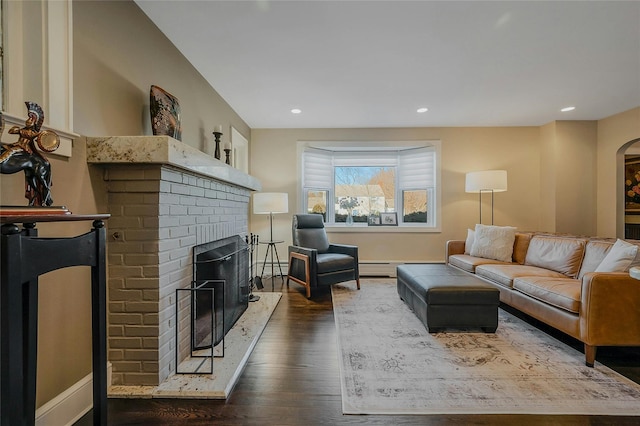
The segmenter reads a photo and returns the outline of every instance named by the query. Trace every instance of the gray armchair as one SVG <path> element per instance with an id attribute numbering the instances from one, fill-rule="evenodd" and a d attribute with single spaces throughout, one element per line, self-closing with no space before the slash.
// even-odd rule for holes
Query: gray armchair
<path id="1" fill-rule="evenodd" d="M 306 297 L 311 298 L 311 289 L 347 281 L 355 280 L 359 290 L 360 288 L 358 264 L 358 246 L 335 244 L 329 243 L 325 229 L 322 215 L 316 214 L 298 214 L 293 216 L 292 231 L 293 245 L 289 247 L 289 261 L 287 283 L 291 280 L 306 287 Z"/>

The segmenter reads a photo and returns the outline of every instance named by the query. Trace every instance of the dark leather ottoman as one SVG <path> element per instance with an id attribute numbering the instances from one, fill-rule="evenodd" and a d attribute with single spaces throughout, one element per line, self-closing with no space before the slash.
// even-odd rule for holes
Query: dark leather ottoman
<path id="1" fill-rule="evenodd" d="M 445 328 L 479 328 L 486 332 L 495 332 L 498 325 L 499 290 L 478 278 L 443 264 L 413 264 L 397 266 L 397 290 L 400 297 L 412 310 L 431 334 Z"/>

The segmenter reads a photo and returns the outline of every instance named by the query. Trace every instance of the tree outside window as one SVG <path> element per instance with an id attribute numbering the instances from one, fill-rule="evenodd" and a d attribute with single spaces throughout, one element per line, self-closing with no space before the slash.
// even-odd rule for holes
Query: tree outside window
<path id="1" fill-rule="evenodd" d="M 378 214 L 382 212 L 395 211 L 395 167 L 335 167 L 335 223 L 345 223 L 347 215 L 351 214 L 355 222 L 367 223 L 370 214 Z"/>
<path id="2" fill-rule="evenodd" d="M 408 223 L 427 223 L 427 190 L 405 190 L 403 193 L 403 222 Z"/>

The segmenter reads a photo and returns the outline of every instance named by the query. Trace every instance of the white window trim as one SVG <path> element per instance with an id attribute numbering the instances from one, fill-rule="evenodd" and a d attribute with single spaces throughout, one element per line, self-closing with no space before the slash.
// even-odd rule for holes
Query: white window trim
<path id="1" fill-rule="evenodd" d="M 80 136 L 73 132 L 73 61 L 72 0 L 40 0 L 28 2 L 2 0 L 3 14 L 2 14 L 4 57 L 3 93 L 5 97 L 4 112 L 5 118 L 9 124 L 23 126 L 26 119 L 25 101 L 37 102 L 45 111 L 45 121 L 42 128 L 54 130 L 60 137 L 60 147 L 54 152 L 47 155 L 71 156 L 73 139 Z M 36 27 L 42 30 L 42 39 L 25 40 L 24 35 L 29 27 Z M 32 82 L 27 78 L 39 79 Z M 32 65 L 42 63 L 41 67 Z M 8 138 L 5 142 L 14 142 Z"/>
<path id="2" fill-rule="evenodd" d="M 435 154 L 435 194 L 436 204 L 434 213 L 436 218 L 434 227 L 420 224 L 404 224 L 400 226 L 371 226 L 356 224 L 352 226 L 326 224 L 327 232 L 345 233 L 441 233 L 442 215 L 441 217 L 441 140 L 416 140 L 414 141 L 297 141 L 297 159 L 296 163 L 298 182 L 296 190 L 298 203 L 296 208 L 297 212 L 306 212 L 304 192 L 302 181 L 302 157 L 306 148 L 332 149 L 338 150 L 342 149 L 351 151 L 359 149 L 370 151 L 372 147 L 383 150 L 397 150 L 397 148 L 408 148 L 433 147 Z"/>

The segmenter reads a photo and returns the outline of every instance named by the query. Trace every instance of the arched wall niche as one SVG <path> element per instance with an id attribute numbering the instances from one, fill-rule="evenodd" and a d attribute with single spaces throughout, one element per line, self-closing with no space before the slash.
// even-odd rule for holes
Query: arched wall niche
<path id="1" fill-rule="evenodd" d="M 627 195 L 629 188 L 628 181 L 631 180 L 631 191 L 636 185 L 634 179 L 630 179 L 629 173 L 636 168 L 640 173 L 640 138 L 636 138 L 627 142 L 620 147 L 617 153 L 616 188 L 616 205 L 618 222 L 616 228 L 618 231 L 618 237 L 636 239 L 640 239 L 640 203 L 627 204 Z"/>

